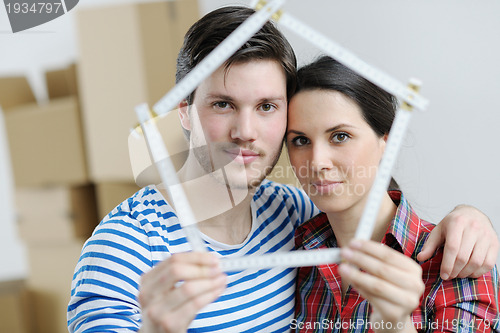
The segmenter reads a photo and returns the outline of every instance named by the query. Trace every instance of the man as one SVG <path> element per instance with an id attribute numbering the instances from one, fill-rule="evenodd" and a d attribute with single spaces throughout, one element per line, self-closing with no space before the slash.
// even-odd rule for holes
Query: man
<path id="1" fill-rule="evenodd" d="M 268 23 L 234 55 L 195 90 L 179 107 L 181 122 L 189 138 L 191 151 L 179 175 L 191 199 L 196 201 L 193 207 L 198 217 L 210 211 L 198 224 L 200 233 L 211 253 L 193 253 L 188 243 L 165 193 L 153 185 L 143 189 L 113 210 L 101 223 L 85 246 L 74 276 L 71 301 L 68 308 L 68 325 L 71 332 L 125 332 L 130 331 L 153 332 L 184 332 L 189 328 L 197 332 L 225 331 L 229 332 L 288 331 L 290 322 L 294 315 L 295 269 L 248 270 L 225 275 L 219 270 L 217 257 L 239 257 L 293 249 L 294 230 L 299 225 L 316 214 L 317 210 L 301 190 L 263 180 L 279 156 L 286 127 L 287 101 L 295 90 L 296 59 L 291 46 L 272 23 Z M 458 274 L 479 274 L 491 268 L 496 260 L 498 242 L 486 217 L 476 218 L 472 209 L 467 211 L 468 217 L 454 212 L 441 223 L 421 256 L 429 258 L 442 241 L 443 235 L 452 240 L 450 254 L 446 273 L 452 277 Z M 183 78 L 231 32 L 254 12 L 250 8 L 228 7 L 210 13 L 193 25 L 187 34 L 178 59 L 177 81 Z M 211 211 L 224 193 L 232 198 L 233 207 L 221 213 Z M 191 180 L 203 179 L 206 191 L 190 190 Z M 470 222 L 481 231 L 462 234 Z M 476 244 L 478 235 L 488 233 L 489 237 Z"/>

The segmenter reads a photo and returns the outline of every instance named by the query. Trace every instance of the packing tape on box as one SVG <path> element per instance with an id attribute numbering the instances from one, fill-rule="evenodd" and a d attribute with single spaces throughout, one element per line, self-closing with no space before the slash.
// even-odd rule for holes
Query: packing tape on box
<path id="1" fill-rule="evenodd" d="M 285 0 L 275 0 L 268 3 L 261 1 L 257 5 L 259 10 L 242 24 L 217 47 L 156 104 L 153 108 L 156 113 L 161 115 L 169 112 L 183 99 L 195 90 L 197 86 L 217 69 L 273 16 L 281 24 L 318 47 L 328 55 L 337 60 L 380 87 L 404 101 L 402 105 L 397 111 L 389 134 L 385 151 L 378 169 L 377 176 L 370 190 L 369 196 L 354 238 L 370 240 L 383 196 L 386 191 L 391 178 L 391 172 L 395 162 L 410 120 L 413 107 L 423 111 L 428 106 L 428 101 L 417 93 L 421 83 L 412 79 L 408 87 L 368 64 L 349 51 L 345 49 L 290 15 L 281 11 L 276 15 Z M 168 157 L 168 153 L 155 123 L 151 119 L 147 104 L 140 104 L 136 109 L 151 156 L 155 162 L 163 183 L 167 184 L 181 224 L 194 251 L 206 251 L 205 244 L 197 230 L 194 216 L 181 186 L 170 186 L 170 184 L 179 184 L 174 167 Z M 235 258 L 221 258 L 221 266 L 224 271 L 240 271 L 246 269 L 268 269 L 278 267 L 293 267 L 312 266 L 340 262 L 340 249 L 323 249 L 319 250 L 280 252 L 258 255 L 252 255 Z M 175 188 L 176 192 L 171 191 Z"/>

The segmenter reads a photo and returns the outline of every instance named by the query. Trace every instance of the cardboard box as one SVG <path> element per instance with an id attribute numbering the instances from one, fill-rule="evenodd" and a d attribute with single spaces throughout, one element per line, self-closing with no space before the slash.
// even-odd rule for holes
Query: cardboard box
<path id="1" fill-rule="evenodd" d="M 175 169 L 178 170 L 183 166 L 187 158 L 189 151 L 189 143 L 183 133 L 177 109 L 165 115 L 155 118 L 155 123 L 162 137 Z M 128 144 L 130 160 L 132 167 L 135 183 L 142 187 L 152 184 L 160 184 L 161 180 L 155 166 L 152 164 L 150 156 L 141 128 L 139 127 L 134 134 L 129 135 L 128 140 Z"/>
<path id="2" fill-rule="evenodd" d="M 8 111 L 13 108 L 17 106 L 26 104 L 31 103 L 36 103 L 36 100 L 31 88 L 26 78 L 24 77 L 5 77 L 0 79 L 0 105 L 4 111 Z"/>
<path id="3" fill-rule="evenodd" d="M 200 17 L 196 0 L 171 1 L 133 4 L 88 10 L 79 10 L 77 18 L 79 38 L 80 60 L 78 68 L 78 77 L 83 113 L 90 177 L 95 182 L 111 181 L 126 182 L 134 182 L 128 150 L 128 141 L 129 129 L 138 122 L 133 109 L 139 103 L 148 102 L 151 106 L 155 103 L 174 86 L 176 59 L 186 31 Z"/>
<path id="4" fill-rule="evenodd" d="M 50 100 L 63 97 L 72 96 L 78 96 L 78 92 L 76 72 L 76 64 L 72 64 L 66 68 L 57 70 L 47 71 L 45 74 L 48 95 Z"/>
<path id="5" fill-rule="evenodd" d="M 17 188 L 15 196 L 20 237 L 30 245 L 51 244 L 79 240 L 85 241 L 92 233 L 99 222 L 97 211 L 95 189 L 93 184 L 73 187 L 66 187 L 62 186 L 47 188 Z"/>
<path id="6" fill-rule="evenodd" d="M 4 333 L 30 333 L 34 332 L 34 328 L 33 313 L 31 305 L 32 300 L 25 286 L 25 281 L 21 280 L 17 280 L 13 281 L 4 281 L 0 282 L 0 332 Z"/>
<path id="7" fill-rule="evenodd" d="M 27 280 L 27 285 L 32 296 L 33 316 L 38 333 L 67 333 L 67 306 L 70 300 L 72 276 L 80 255 L 83 244 L 82 242 L 68 242 L 49 245 L 31 246 L 28 248 L 30 267 L 30 274 Z"/>
<path id="8" fill-rule="evenodd" d="M 5 120 L 16 186 L 35 186 L 59 184 L 72 185 L 88 183 L 87 173 L 80 118 L 78 105 L 75 96 L 54 100 L 42 107 L 32 104 L 16 107 L 5 113 Z"/>
<path id="9" fill-rule="evenodd" d="M 107 182 L 102 183 L 96 183 L 96 189 L 98 212 L 99 220 L 103 218 L 109 213 L 119 204 L 141 189 L 134 183 L 125 183 Z"/>

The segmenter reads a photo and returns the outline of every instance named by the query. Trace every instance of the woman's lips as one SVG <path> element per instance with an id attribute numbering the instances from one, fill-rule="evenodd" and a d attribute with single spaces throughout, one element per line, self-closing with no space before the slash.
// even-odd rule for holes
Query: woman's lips
<path id="1" fill-rule="evenodd" d="M 256 160 L 259 156 L 259 154 L 253 151 L 245 149 L 227 149 L 225 151 L 233 161 L 234 161 L 241 164 L 248 164 Z"/>
<path id="2" fill-rule="evenodd" d="M 330 193 L 343 183 L 342 181 L 335 181 L 324 180 L 320 181 L 312 182 L 311 185 L 316 189 L 317 193 L 321 194 Z"/>

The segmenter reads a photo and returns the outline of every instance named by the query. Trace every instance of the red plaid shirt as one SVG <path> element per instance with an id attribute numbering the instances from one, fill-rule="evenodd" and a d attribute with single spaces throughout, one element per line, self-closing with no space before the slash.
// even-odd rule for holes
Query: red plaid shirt
<path id="1" fill-rule="evenodd" d="M 433 258 L 425 262 L 419 262 L 423 270 L 423 280 L 426 287 L 419 306 L 412 314 L 413 326 L 420 332 L 484 332 L 499 331 L 498 275 L 496 267 L 490 272 L 477 279 L 454 279 L 450 281 L 443 281 L 439 276 L 440 266 L 442 258 L 442 249 L 439 249 Z M 314 267 L 304 267 L 299 269 L 298 273 L 296 297 L 296 319 L 291 322 L 291 329 L 300 332 L 371 332 L 377 323 L 369 323 L 370 305 L 354 288 L 349 287 L 342 302 L 341 281 L 337 264 Z M 391 198 L 398 206 L 397 212 L 381 242 L 415 260 L 434 225 L 418 218 L 400 191 L 389 191 Z M 336 240 L 326 215 L 320 214 L 305 223 L 297 229 L 295 238 L 296 248 L 305 250 L 337 247 Z"/>

